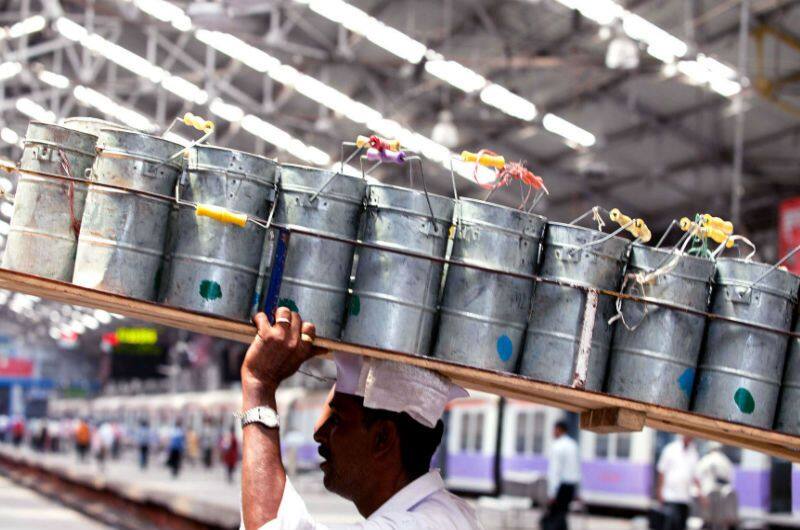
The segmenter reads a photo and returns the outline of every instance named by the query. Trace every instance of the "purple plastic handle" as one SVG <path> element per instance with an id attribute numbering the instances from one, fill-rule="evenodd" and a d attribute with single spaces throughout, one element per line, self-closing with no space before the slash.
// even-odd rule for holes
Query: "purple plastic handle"
<path id="1" fill-rule="evenodd" d="M 401 165 L 405 163 L 406 159 L 406 155 L 404 151 L 379 150 L 371 148 L 366 151 L 366 159 L 373 161 L 379 161 L 387 163 L 391 163 Z"/>

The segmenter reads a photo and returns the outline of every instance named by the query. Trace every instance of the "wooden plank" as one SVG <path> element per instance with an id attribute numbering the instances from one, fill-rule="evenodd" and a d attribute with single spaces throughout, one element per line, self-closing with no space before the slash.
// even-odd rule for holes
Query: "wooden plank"
<path id="1" fill-rule="evenodd" d="M 510 398 L 538 403 L 578 413 L 606 409 L 623 409 L 634 416 L 644 416 L 646 426 L 676 433 L 694 435 L 800 462 L 800 437 L 729 422 L 687 412 L 621 398 L 605 394 L 532 380 L 522 376 L 473 368 L 427 357 L 365 347 L 318 337 L 316 345 L 331 350 L 396 361 L 436 370 L 464 387 Z M 63 303 L 101 309 L 150 322 L 249 344 L 256 332 L 252 323 L 231 320 L 146 302 L 0 268 L 0 288 L 21 292 Z"/>
<path id="2" fill-rule="evenodd" d="M 607 433 L 622 432 L 639 432 L 645 427 L 646 414 L 640 411 L 636 411 L 629 409 L 614 407 L 610 408 L 594 409 L 581 413 L 580 420 L 580 425 L 581 429 L 603 434 Z"/>

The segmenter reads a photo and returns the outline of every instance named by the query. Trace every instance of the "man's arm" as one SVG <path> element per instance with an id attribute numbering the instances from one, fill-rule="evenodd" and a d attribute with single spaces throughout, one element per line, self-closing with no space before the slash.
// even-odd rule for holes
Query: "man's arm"
<path id="1" fill-rule="evenodd" d="M 322 351 L 312 347 L 312 342 L 303 339 L 302 334 L 313 340 L 315 330 L 313 324 L 303 323 L 299 315 L 282 306 L 276 312 L 276 324 L 271 326 L 265 314 L 260 313 L 254 318 L 257 328 L 257 334 L 248 351 L 241 369 L 243 396 L 243 411 L 258 406 L 276 407 L 275 394 L 280 383 L 295 373 L 303 362 Z M 244 527 L 250 530 L 255 530 L 277 517 L 286 482 L 286 474 L 281 461 L 279 429 L 269 429 L 258 423 L 246 426 L 243 431 L 242 474 L 242 511 Z"/>

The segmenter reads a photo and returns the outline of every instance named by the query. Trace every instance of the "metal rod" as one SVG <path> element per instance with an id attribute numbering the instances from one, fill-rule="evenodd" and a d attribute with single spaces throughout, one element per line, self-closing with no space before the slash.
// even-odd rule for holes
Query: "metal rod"
<path id="1" fill-rule="evenodd" d="M 663 243 L 664 242 L 671 231 L 677 223 L 677 221 L 673 219 L 668 227 L 656 245 L 655 248 L 660 248 Z"/>
<path id="2" fill-rule="evenodd" d="M 731 188 L 731 222 L 738 227 L 741 222 L 742 177 L 744 157 L 745 125 L 745 116 L 743 90 L 736 96 L 737 113 L 736 114 L 734 155 Z M 738 62 L 739 82 L 743 83 L 747 68 L 750 9 L 750 0 L 741 0 L 738 52 Z"/>
<path id="3" fill-rule="evenodd" d="M 294 233 L 347 244 L 363 248 L 373 249 L 425 260 L 496 274 L 587 291 L 594 290 L 600 294 L 634 302 L 646 304 L 704 317 L 713 320 L 731 323 L 758 330 L 800 339 L 800 332 L 787 331 L 712 313 L 692 309 L 666 302 L 631 295 L 611 290 L 593 288 L 566 281 L 543 277 L 536 275 L 492 268 L 471 263 L 439 257 L 386 245 L 365 242 L 360 240 L 341 237 L 295 226 L 289 226 L 272 222 L 272 227 Z M 175 197 L 117 186 L 57 175 L 45 174 L 43 176 L 65 181 L 75 181 L 83 183 L 89 183 L 93 186 L 125 191 L 134 194 L 166 200 L 173 202 Z M 787 259 L 800 250 L 799 246 L 783 259 Z M 266 221 L 256 217 L 251 218 L 262 223 Z"/>

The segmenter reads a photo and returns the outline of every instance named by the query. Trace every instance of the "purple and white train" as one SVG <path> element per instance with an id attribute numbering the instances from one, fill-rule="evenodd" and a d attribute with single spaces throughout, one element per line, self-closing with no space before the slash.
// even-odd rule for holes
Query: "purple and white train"
<path id="1" fill-rule="evenodd" d="M 565 415 L 557 409 L 510 399 L 505 403 L 501 423 L 499 397 L 474 392 L 472 397 L 454 402 L 449 406 L 445 460 L 446 484 L 453 490 L 485 494 L 496 492 L 495 465 L 500 465 L 500 480 L 528 478 L 547 472 L 547 454 L 551 443 L 553 425 Z M 652 503 L 655 480 L 655 461 L 657 449 L 671 439 L 669 435 L 647 428 L 640 433 L 600 435 L 582 430 L 578 437 L 582 461 L 583 479 L 579 495 L 589 505 L 629 508 L 646 511 Z M 753 451 L 725 448 L 735 464 L 735 486 L 738 493 L 741 517 L 762 518 L 771 511 L 773 493 L 787 495 L 791 486 L 793 511 L 800 514 L 800 466 L 795 466 L 783 485 L 772 483 L 773 466 L 770 457 Z M 497 459 L 498 437 L 500 455 Z"/>
<path id="2" fill-rule="evenodd" d="M 474 392 L 471 397 L 455 401 L 448 408 L 444 443 L 437 456 L 449 488 L 458 491 L 486 495 L 496 493 L 496 475 L 503 481 L 529 479 L 547 472 L 547 455 L 552 439 L 553 424 L 564 417 L 564 412 L 557 409 L 515 400 L 506 401 L 500 422 L 500 400 L 496 396 Z M 581 430 L 578 440 L 581 452 L 583 473 L 580 496 L 589 505 L 627 508 L 644 511 L 651 507 L 655 480 L 655 459 L 659 448 L 671 437 L 648 428 L 639 433 L 599 435 Z M 230 411 L 241 408 L 241 396 L 238 390 L 207 393 L 99 398 L 91 401 L 70 399 L 51 402 L 50 413 L 58 417 L 85 415 L 113 418 L 133 427 L 141 416 L 149 416 L 155 425 L 168 423 L 180 415 L 198 426 L 204 417 L 212 416 L 226 423 L 230 422 Z M 793 511 L 800 517 L 800 466 L 782 466 L 778 477 L 770 457 L 753 451 L 730 448 L 729 453 L 736 466 L 735 484 L 740 502 L 740 516 L 761 519 L 770 512 L 775 495 L 790 496 Z M 279 412 L 282 416 L 283 442 L 295 450 L 295 464 L 298 470 L 316 470 L 318 463 L 317 445 L 313 440 L 314 427 L 327 392 L 290 389 L 279 391 L 278 400 Z"/>

